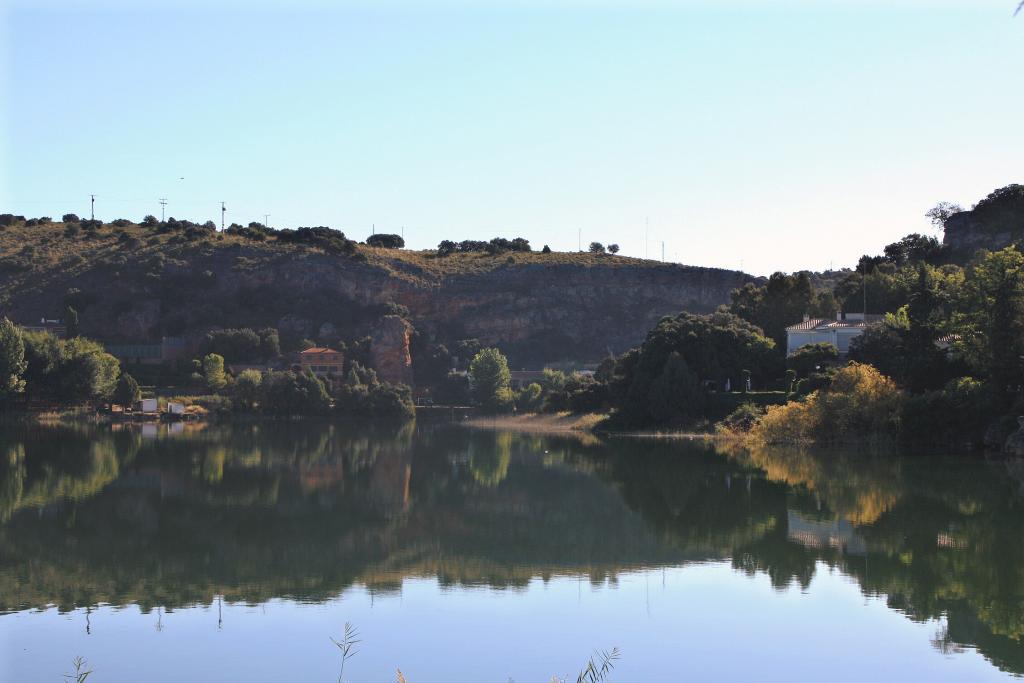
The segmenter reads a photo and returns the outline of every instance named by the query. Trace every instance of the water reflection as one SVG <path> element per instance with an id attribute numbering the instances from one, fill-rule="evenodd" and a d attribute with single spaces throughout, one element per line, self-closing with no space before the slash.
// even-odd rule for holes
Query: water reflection
<path id="1" fill-rule="evenodd" d="M 325 600 L 358 583 L 377 593 L 396 593 L 408 577 L 435 577 L 445 585 L 479 585 L 515 589 L 558 575 L 586 576 L 593 583 L 613 582 L 625 571 L 725 559 L 739 572 L 767 575 L 776 590 L 806 589 L 821 566 L 840 572 L 914 621 L 943 620 L 932 644 L 945 653 L 972 646 L 1005 671 L 1024 672 L 1024 469 L 1020 462 L 939 456 L 900 458 L 891 454 L 725 449 L 702 443 L 618 439 L 605 443 L 469 430 L 447 425 L 340 425 L 320 422 L 183 426 L 174 432 L 70 426 L 5 428 L 0 441 L 0 610 L 14 611 L 54 604 L 64 611 L 106 603 L 156 610 L 158 626 L 166 610 L 220 601 L 260 604 L 276 597 L 313 602 Z"/>

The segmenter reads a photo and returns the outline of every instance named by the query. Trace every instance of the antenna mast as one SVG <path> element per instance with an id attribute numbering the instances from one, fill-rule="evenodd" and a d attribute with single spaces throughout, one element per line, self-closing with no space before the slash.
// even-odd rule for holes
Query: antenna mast
<path id="1" fill-rule="evenodd" d="M 94 211 L 95 199 L 95 195 L 90 193 L 91 203 L 90 219 L 93 220 L 95 219 Z"/>
<path id="2" fill-rule="evenodd" d="M 161 206 L 161 222 L 165 222 L 165 207 L 167 203 L 167 198 L 159 198 L 159 202 Z"/>
<path id="3" fill-rule="evenodd" d="M 223 232 L 225 228 L 224 226 L 225 222 L 225 215 L 226 209 L 224 200 L 221 203 L 221 231 Z"/>

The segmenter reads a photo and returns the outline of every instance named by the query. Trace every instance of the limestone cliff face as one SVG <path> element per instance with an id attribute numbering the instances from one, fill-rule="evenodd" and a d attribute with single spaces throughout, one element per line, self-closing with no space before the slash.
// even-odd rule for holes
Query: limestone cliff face
<path id="1" fill-rule="evenodd" d="M 739 272 L 642 261 L 607 255 L 572 254 L 458 255 L 441 260 L 428 253 L 396 253 L 360 248 L 359 258 L 331 255 L 316 249 L 254 243 L 229 236 L 199 242 L 142 240 L 135 246 L 121 245 L 112 236 L 96 238 L 72 268 L 55 263 L 46 270 L 0 269 L 0 312 L 21 323 L 61 315 L 70 295 L 80 315 L 82 333 L 105 342 L 147 342 L 165 335 L 197 338 L 213 327 L 278 327 L 284 336 L 332 343 L 372 336 L 378 347 L 389 349 L 385 372 L 402 381 L 408 377 L 408 331 L 392 319 L 381 322 L 389 304 L 404 306 L 415 330 L 441 342 L 475 338 L 485 345 L 498 345 L 522 359 L 521 366 L 563 359 L 594 361 L 637 344 L 661 317 L 682 311 L 707 312 L 728 301 L 730 291 L 753 279 Z M 54 229 L 51 243 L 59 246 L 60 230 Z M 338 339 L 316 339 L 328 331 Z"/>
<path id="2" fill-rule="evenodd" d="M 383 317 L 374 332 L 371 343 L 371 353 L 375 370 L 380 378 L 395 384 L 401 383 L 411 386 L 413 382 L 413 375 L 410 342 L 412 326 L 398 315 L 388 315 Z"/>
<path id="3" fill-rule="evenodd" d="M 996 250 L 1024 242 L 1024 185 L 1013 184 L 997 190 L 981 201 L 971 210 L 954 214 L 946 221 L 943 243 L 948 246 L 953 257 L 961 262 L 967 262 L 979 249 Z"/>

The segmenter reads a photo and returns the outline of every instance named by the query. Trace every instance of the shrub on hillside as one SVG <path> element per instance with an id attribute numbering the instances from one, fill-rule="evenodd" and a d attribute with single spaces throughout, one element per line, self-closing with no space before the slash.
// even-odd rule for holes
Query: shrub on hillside
<path id="1" fill-rule="evenodd" d="M 904 397 L 894 382 L 869 365 L 852 362 L 836 371 L 828 388 L 812 393 L 803 399 L 780 406 L 771 406 L 750 432 L 754 439 L 768 443 L 788 443 L 806 441 L 854 441 L 894 435 Z"/>
<path id="2" fill-rule="evenodd" d="M 373 247 L 396 249 L 405 247 L 405 241 L 400 235 L 394 234 L 384 234 L 378 233 L 372 235 L 366 239 L 366 244 Z"/>

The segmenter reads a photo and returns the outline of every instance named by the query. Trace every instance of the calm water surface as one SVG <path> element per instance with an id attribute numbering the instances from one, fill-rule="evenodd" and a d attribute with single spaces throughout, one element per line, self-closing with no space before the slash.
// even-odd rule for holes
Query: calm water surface
<path id="1" fill-rule="evenodd" d="M 798 680 L 1002 681 L 1024 674 L 1024 462 L 935 454 L 924 457 L 797 450 L 719 451 L 707 444 L 628 439 L 604 441 L 473 431 L 453 425 L 361 426 L 309 422 L 179 428 L 6 427 L 0 430 L 0 681 L 62 681 L 74 656 L 85 656 L 94 672 L 88 681 L 337 681 L 340 657 L 328 637 L 339 638 L 346 621 L 358 626 L 363 641 L 344 673 L 350 683 L 391 681 L 399 666 L 411 682 L 548 682 L 554 674 L 573 678 L 594 648 L 621 648 L 613 681 Z"/>

